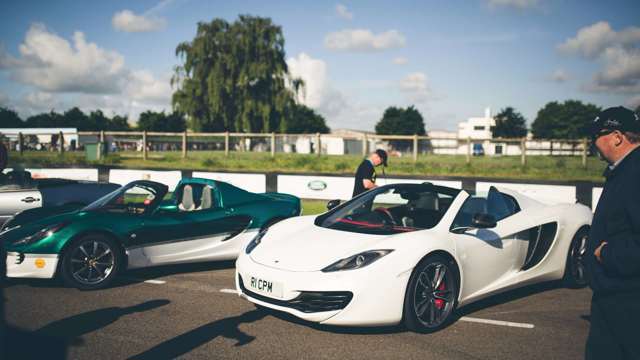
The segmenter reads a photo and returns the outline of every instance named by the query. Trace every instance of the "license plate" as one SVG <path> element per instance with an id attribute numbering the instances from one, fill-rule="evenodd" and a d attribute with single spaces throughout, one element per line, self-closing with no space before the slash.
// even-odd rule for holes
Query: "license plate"
<path id="1" fill-rule="evenodd" d="M 248 288 L 252 291 L 256 293 L 270 297 L 283 298 L 283 287 L 281 283 L 270 280 L 257 276 L 251 276 L 251 274 L 248 278 Z"/>

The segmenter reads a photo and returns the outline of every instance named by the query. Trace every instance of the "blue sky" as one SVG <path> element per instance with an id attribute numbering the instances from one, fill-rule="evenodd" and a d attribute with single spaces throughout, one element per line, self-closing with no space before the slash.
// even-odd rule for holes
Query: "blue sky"
<path id="1" fill-rule="evenodd" d="M 197 22 L 221 18 L 232 21 L 242 14 L 269 17 L 283 29 L 291 72 L 307 81 L 307 93 L 303 101 L 324 115 L 330 127 L 372 130 L 386 107 L 415 105 L 423 114 L 428 129 L 455 129 L 457 123 L 469 117 L 481 115 L 487 105 L 496 111 L 506 106 L 514 106 L 531 122 L 540 108 L 550 101 L 577 99 L 604 107 L 619 105 L 634 107 L 640 104 L 640 6 L 639 1 L 517 0 L 388 1 L 349 1 L 333 2 L 311 1 L 203 1 L 199 0 L 111 1 L 13 1 L 4 5 L 0 25 L 0 105 L 16 109 L 23 117 L 49 110 L 63 111 L 76 105 L 87 111 L 99 108 L 110 114 L 127 114 L 133 122 L 141 111 L 170 109 L 170 75 L 178 61 L 174 55 L 176 44 L 193 39 Z"/>

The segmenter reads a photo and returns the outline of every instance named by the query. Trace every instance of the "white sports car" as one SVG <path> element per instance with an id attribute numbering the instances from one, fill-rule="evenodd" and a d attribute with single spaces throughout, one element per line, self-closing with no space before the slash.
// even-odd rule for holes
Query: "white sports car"
<path id="1" fill-rule="evenodd" d="M 586 285 L 583 262 L 586 240 L 592 216 L 589 208 L 579 204 L 547 206 L 516 192 L 493 188 L 483 194 L 425 183 L 388 185 L 371 190 L 320 215 L 291 218 L 259 233 L 239 256 L 236 265 L 236 286 L 241 296 L 258 305 L 286 312 L 309 321 L 332 325 L 369 326 L 391 325 L 403 322 L 411 331 L 430 332 L 442 328 L 451 320 L 455 309 L 494 294 L 525 285 L 564 278 L 569 286 L 577 287 Z"/>

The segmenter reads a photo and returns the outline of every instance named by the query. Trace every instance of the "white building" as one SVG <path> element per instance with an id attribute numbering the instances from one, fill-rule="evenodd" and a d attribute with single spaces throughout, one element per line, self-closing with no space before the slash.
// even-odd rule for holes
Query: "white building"
<path id="1" fill-rule="evenodd" d="M 467 122 L 462 122 L 458 124 L 458 137 L 462 139 L 470 138 L 473 140 L 478 139 L 483 140 L 492 138 L 492 132 L 495 127 L 495 120 L 491 113 L 491 108 L 487 107 L 485 111 L 484 117 L 475 117 L 469 118 Z"/>

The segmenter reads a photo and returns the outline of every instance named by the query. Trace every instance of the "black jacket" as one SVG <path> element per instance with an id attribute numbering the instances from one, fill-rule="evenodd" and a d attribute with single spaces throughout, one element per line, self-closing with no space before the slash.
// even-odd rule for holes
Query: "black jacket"
<path id="1" fill-rule="evenodd" d="M 630 153 L 611 171 L 605 171 L 606 182 L 594 215 L 588 241 L 585 263 L 591 287 L 595 293 L 609 293 L 633 291 L 640 291 L 640 147 Z M 598 262 L 594 255 L 594 251 L 603 241 L 608 243 L 603 249 L 601 254 L 602 264 Z"/>

